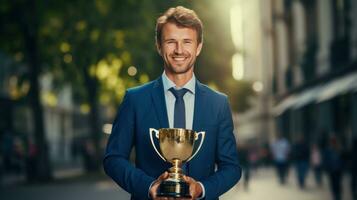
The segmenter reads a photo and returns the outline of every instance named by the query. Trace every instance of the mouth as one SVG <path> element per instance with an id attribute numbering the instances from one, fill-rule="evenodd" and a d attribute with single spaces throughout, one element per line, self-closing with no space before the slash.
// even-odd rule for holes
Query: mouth
<path id="1" fill-rule="evenodd" d="M 182 56 L 175 56 L 173 57 L 172 57 L 174 61 L 180 62 L 186 60 L 186 57 Z"/>

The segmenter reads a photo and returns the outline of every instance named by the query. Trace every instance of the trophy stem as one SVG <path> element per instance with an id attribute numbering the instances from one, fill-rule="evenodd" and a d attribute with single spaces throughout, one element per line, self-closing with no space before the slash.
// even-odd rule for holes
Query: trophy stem
<path id="1" fill-rule="evenodd" d="M 159 187 L 157 195 L 159 197 L 169 197 L 190 199 L 192 197 L 189 193 L 189 185 L 184 181 L 183 176 L 183 170 L 181 169 L 182 163 L 183 162 L 179 159 L 173 159 L 171 162 L 173 166 L 169 170 L 169 178 L 162 182 Z"/>
<path id="2" fill-rule="evenodd" d="M 176 181 L 183 180 L 183 170 L 181 169 L 182 163 L 183 162 L 179 159 L 173 159 L 171 163 L 173 164 L 173 168 L 172 166 L 169 170 L 169 179 L 178 180 Z"/>

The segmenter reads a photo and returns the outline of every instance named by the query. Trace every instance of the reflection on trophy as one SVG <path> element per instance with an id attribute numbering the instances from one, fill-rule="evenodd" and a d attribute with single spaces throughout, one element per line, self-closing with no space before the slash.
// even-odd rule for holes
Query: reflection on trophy
<path id="1" fill-rule="evenodd" d="M 164 161 L 169 162 L 174 166 L 169 169 L 169 177 L 160 184 L 157 194 L 157 196 L 164 197 L 191 198 L 189 192 L 189 188 L 188 184 L 184 181 L 183 176 L 183 171 L 181 168 L 184 162 L 190 161 L 197 153 L 200 149 L 204 140 L 205 132 L 196 132 L 192 130 L 183 129 L 179 128 L 166 128 L 157 130 L 150 127 L 150 134 L 151 142 L 156 152 Z M 157 149 L 154 142 L 152 134 L 154 132 L 157 139 L 159 139 L 159 143 L 161 154 Z M 197 150 L 193 152 L 196 142 L 200 136 L 201 134 L 201 139 Z"/>

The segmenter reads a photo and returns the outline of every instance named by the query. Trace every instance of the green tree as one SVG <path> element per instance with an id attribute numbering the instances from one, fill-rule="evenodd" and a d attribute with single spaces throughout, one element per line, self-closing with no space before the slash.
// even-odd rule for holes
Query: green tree
<path id="1" fill-rule="evenodd" d="M 1 31 L 2 35 L 0 44 L 2 49 L 7 53 L 12 54 L 23 52 L 25 62 L 28 68 L 28 77 L 31 86 L 28 97 L 29 103 L 31 105 L 33 118 L 35 142 L 38 148 L 38 153 L 36 161 L 36 171 L 31 173 L 36 173 L 35 177 L 41 181 L 47 181 L 52 179 L 52 169 L 50 164 L 47 150 L 48 148 L 44 129 L 43 118 L 43 110 L 40 101 L 39 93 L 40 94 L 38 78 L 41 70 L 41 59 L 38 32 L 41 21 L 40 21 L 42 13 L 39 1 L 33 0 L 14 0 L 16 1 L 6 2 L 0 6 L 1 17 Z"/>
<path id="2" fill-rule="evenodd" d="M 42 109 L 39 98 L 40 92 L 38 84 L 38 76 L 43 73 L 51 73 L 54 78 L 56 88 L 60 88 L 64 85 L 70 84 L 74 92 L 74 100 L 77 105 L 88 104 L 90 108 L 89 118 L 90 136 L 96 150 L 96 159 L 100 159 L 99 143 L 101 135 L 100 111 L 101 106 L 107 106 L 117 107 L 121 101 L 126 89 L 146 82 L 159 76 L 163 71 L 162 60 L 157 53 L 155 47 L 154 33 L 156 18 L 169 7 L 180 5 L 195 9 L 203 20 L 204 26 L 204 48 L 196 67 L 197 76 L 201 81 L 214 87 L 230 95 L 233 109 L 237 111 L 243 111 L 249 107 L 247 99 L 253 94 L 249 83 L 234 81 L 231 75 L 231 57 L 234 51 L 230 36 L 228 12 L 223 12 L 228 9 L 229 4 L 219 7 L 220 3 L 213 1 L 204 2 L 180 0 L 176 1 L 132 0 L 121 1 L 113 0 L 84 0 L 62 1 L 22 0 L 10 0 L 0 4 L 1 22 L 1 29 L 0 47 L 2 51 L 14 56 L 24 54 L 22 62 L 27 64 L 29 71 L 28 75 L 23 78 L 30 80 L 31 87 L 28 98 L 34 115 L 36 142 L 39 146 L 40 154 L 39 164 L 41 169 L 39 177 L 51 177 L 51 169 L 47 153 L 46 137 L 43 128 L 43 122 Z M 99 161 L 95 168 L 99 169 Z"/>
<path id="3" fill-rule="evenodd" d="M 47 70 L 52 72 L 59 86 L 69 82 L 74 88 L 76 100 L 79 105 L 84 102 L 89 104 L 90 108 L 89 118 L 90 134 L 97 153 L 97 158 L 100 157 L 99 145 L 101 134 L 99 112 L 99 104 L 116 107 L 120 102 L 126 89 L 146 82 L 161 73 L 162 68 L 155 49 L 154 36 L 155 19 L 159 11 L 165 10 L 161 7 L 168 4 L 164 2 L 156 3 L 150 0 L 132 1 L 96 0 L 78 0 L 70 3 L 52 2 L 46 8 L 46 12 L 41 29 L 42 46 L 47 50 L 42 54 L 46 58 Z M 97 170 L 102 162 L 98 162 Z"/>

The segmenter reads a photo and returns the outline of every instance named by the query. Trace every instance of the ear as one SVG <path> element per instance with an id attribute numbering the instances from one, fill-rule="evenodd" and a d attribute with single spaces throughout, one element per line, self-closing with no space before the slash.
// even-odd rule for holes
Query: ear
<path id="1" fill-rule="evenodd" d="M 156 40 L 156 43 L 155 43 L 157 51 L 160 56 L 162 56 L 161 53 L 161 46 Z"/>
<path id="2" fill-rule="evenodd" d="M 197 49 L 196 55 L 197 57 L 200 53 L 202 49 L 203 43 L 204 42 L 202 42 L 198 44 Z"/>

